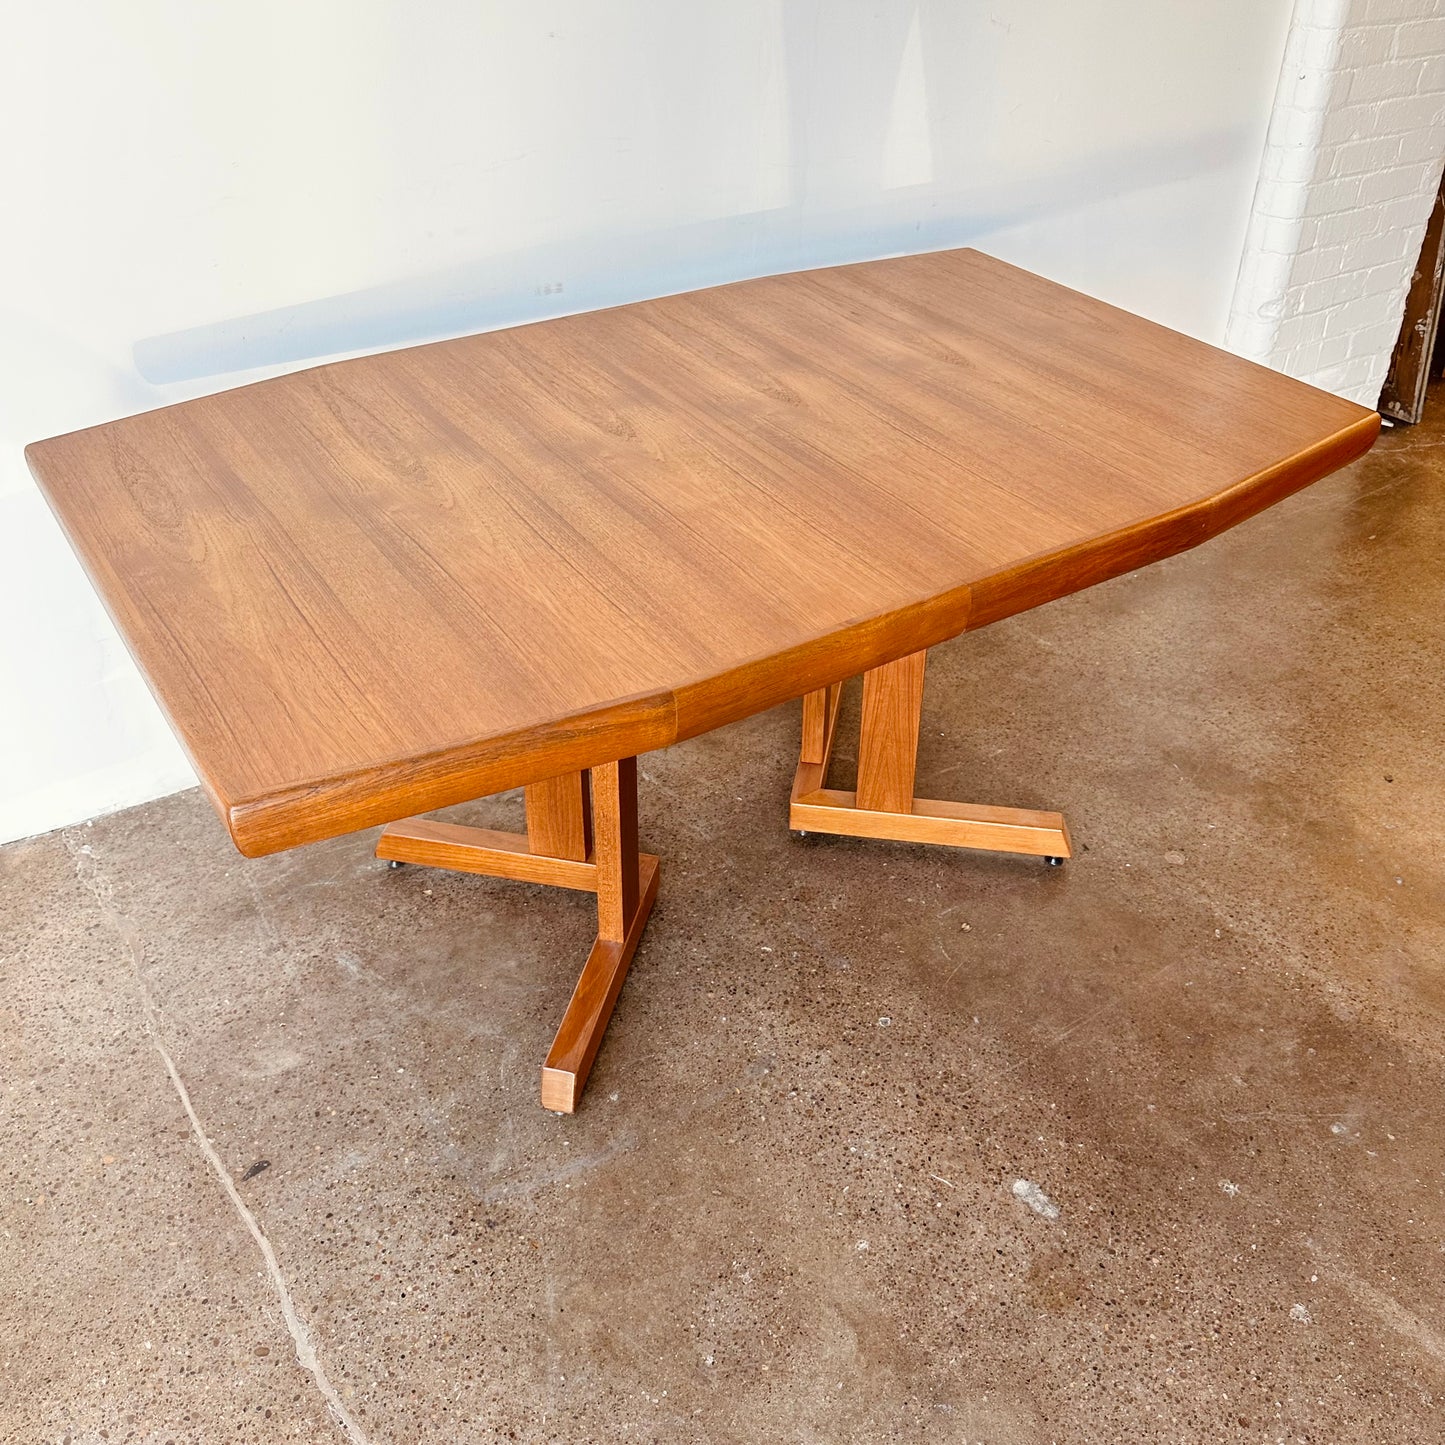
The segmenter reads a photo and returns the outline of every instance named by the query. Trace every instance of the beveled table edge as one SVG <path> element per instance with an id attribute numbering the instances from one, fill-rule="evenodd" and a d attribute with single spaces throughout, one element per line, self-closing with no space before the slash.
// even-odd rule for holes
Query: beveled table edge
<path id="1" fill-rule="evenodd" d="M 374 826 L 659 748 L 734 722 L 838 681 L 1198 545 L 1366 453 L 1380 430 L 1380 416 L 1362 408 L 1360 419 L 1316 444 L 1226 488 L 1165 513 L 1059 550 L 1037 554 L 1011 567 L 887 613 L 859 619 L 782 652 L 756 657 L 722 673 L 692 680 L 672 690 L 623 699 L 519 732 L 461 743 L 420 757 L 384 762 L 252 797 L 230 798 L 192 758 L 239 851 L 252 858 Z"/>

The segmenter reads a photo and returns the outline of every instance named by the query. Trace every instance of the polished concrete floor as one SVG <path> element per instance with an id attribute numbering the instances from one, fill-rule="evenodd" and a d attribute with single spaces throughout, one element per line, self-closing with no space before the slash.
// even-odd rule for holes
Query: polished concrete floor
<path id="1" fill-rule="evenodd" d="M 367 835 L 250 863 L 235 855 L 203 799 L 194 792 L 0 851 L 0 1437 L 9 1442 L 486 1441 L 1428 1442 L 1445 1439 L 1445 689 L 1445 395 L 1436 422 L 1388 435 L 1365 460 L 1200 550 L 937 649 L 932 662 L 919 779 L 924 794 L 1065 809 L 1080 852 L 1063 870 L 1012 858 L 790 836 L 785 817 L 798 717 L 786 708 L 642 761 L 643 844 L 664 857 L 661 894 L 579 1114 L 556 1118 L 537 1106 L 538 1068 L 593 930 L 585 896 L 375 863 Z M 456 811 L 463 820 L 517 818 L 515 795 Z"/>

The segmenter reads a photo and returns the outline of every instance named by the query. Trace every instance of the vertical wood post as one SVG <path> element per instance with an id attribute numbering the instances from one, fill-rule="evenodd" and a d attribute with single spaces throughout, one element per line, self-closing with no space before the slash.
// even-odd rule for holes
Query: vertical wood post
<path id="1" fill-rule="evenodd" d="M 864 673 L 856 798 L 859 809 L 906 814 L 913 812 L 916 761 L 926 658 L 924 650 Z"/>
<path id="2" fill-rule="evenodd" d="M 622 942 L 637 911 L 639 892 L 636 761 L 633 756 L 591 770 L 594 817 L 594 855 L 597 868 L 598 938 Z"/>
<path id="3" fill-rule="evenodd" d="M 528 847 L 534 854 L 586 862 L 592 851 L 592 819 L 589 775 L 585 772 L 574 772 L 526 786 L 524 790 Z"/>
<path id="4" fill-rule="evenodd" d="M 541 1079 L 541 1099 L 545 1108 L 569 1113 L 575 1110 L 657 892 L 657 859 L 638 856 L 636 758 L 627 758 L 591 769 L 598 918 L 598 934 L 544 1064 Z"/>

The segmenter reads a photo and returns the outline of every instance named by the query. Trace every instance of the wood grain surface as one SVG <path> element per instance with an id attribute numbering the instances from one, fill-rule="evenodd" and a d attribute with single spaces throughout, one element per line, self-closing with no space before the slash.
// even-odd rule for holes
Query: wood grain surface
<path id="1" fill-rule="evenodd" d="M 526 832 L 528 847 L 535 853 L 571 860 L 586 860 L 592 852 L 592 823 L 589 773 L 581 772 L 530 784 L 525 788 Z"/>
<path id="2" fill-rule="evenodd" d="M 324 366 L 34 444 L 29 463 L 244 854 L 258 855 L 659 748 L 1193 545 L 1363 453 L 1377 434 L 1377 415 L 975 252 L 960 250 L 775 277 Z"/>
<path id="3" fill-rule="evenodd" d="M 906 807 L 895 811 L 864 807 L 855 791 L 822 788 L 795 800 L 790 807 L 790 826 L 801 831 L 1025 854 L 1038 857 L 1071 857 L 1073 848 L 1065 821 L 1060 813 L 912 798 Z"/>
<path id="4" fill-rule="evenodd" d="M 857 804 L 860 808 L 907 813 L 913 799 L 917 750 L 927 653 L 922 650 L 864 673 L 857 767 Z"/>

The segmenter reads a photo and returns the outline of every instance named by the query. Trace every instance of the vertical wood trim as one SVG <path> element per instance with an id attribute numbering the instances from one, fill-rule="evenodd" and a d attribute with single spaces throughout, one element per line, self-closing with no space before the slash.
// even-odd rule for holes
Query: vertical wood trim
<path id="1" fill-rule="evenodd" d="M 636 757 L 629 757 L 591 770 L 594 835 L 594 856 L 597 867 L 598 938 L 616 942 L 625 941 L 629 924 L 636 913 L 640 894 L 637 819 Z"/>
<path id="2" fill-rule="evenodd" d="M 1445 284 L 1445 182 L 1442 182 L 1429 218 L 1406 297 L 1401 324 L 1377 407 L 1383 415 L 1410 423 L 1418 422 L 1423 413 L 1442 307 L 1442 288 Z"/>
<path id="3" fill-rule="evenodd" d="M 864 809 L 906 814 L 912 811 L 926 654 L 924 650 L 864 673 L 857 783 L 857 806 Z"/>
<path id="4" fill-rule="evenodd" d="M 592 850 L 592 824 L 589 775 L 584 772 L 573 772 L 525 786 L 524 790 L 528 847 L 535 854 L 577 861 L 587 861 Z"/>

